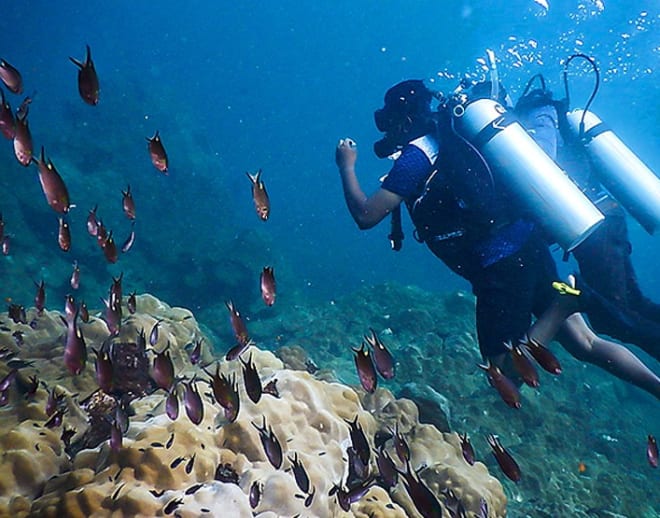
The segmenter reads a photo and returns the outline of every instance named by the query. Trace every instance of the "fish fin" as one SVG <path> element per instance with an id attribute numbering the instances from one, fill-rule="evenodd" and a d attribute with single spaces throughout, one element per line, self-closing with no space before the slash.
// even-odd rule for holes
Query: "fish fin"
<path id="1" fill-rule="evenodd" d="M 71 62 L 82 70 L 85 66 L 83 63 L 76 59 L 72 57 L 69 57 L 69 58 Z"/>

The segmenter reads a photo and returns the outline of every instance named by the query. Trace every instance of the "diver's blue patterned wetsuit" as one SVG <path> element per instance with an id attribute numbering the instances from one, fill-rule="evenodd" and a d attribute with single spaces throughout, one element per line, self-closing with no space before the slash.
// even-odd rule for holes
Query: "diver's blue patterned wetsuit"
<path id="1" fill-rule="evenodd" d="M 476 320 L 479 343 L 482 355 L 488 357 L 506 353 L 504 342 L 520 340 L 530 326 L 532 313 L 538 315 L 548 307 L 555 295 L 551 283 L 557 279 L 556 267 L 543 236 L 531 221 L 521 218 L 508 218 L 503 224 L 491 227 L 485 236 L 482 232 L 476 240 L 469 227 L 461 227 L 460 231 L 443 236 L 423 234 L 418 218 L 413 216 L 419 234 L 430 249 L 454 271 L 469 281 L 477 300 Z M 425 191 L 427 181 L 434 170 L 433 164 L 438 153 L 438 143 L 434 137 L 427 135 L 411 142 L 402 149 L 391 170 L 383 181 L 381 187 L 404 198 L 411 215 L 415 213 L 416 203 Z M 460 202 L 457 211 L 445 213 L 446 218 L 460 220 Z M 447 226 L 451 227 L 453 222 L 447 221 Z M 435 174 L 444 174 L 441 169 Z"/>

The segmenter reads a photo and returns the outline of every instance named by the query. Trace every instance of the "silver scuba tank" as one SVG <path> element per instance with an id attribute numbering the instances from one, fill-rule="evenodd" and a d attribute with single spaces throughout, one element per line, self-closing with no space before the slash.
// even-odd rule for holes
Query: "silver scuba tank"
<path id="1" fill-rule="evenodd" d="M 649 234 L 653 234 L 660 224 L 660 180 L 617 136 L 601 119 L 591 112 L 577 109 L 566 114 L 570 133 L 582 141 L 593 165 L 595 174 L 608 191 L 616 198 L 645 229 Z M 584 113 L 584 127 L 582 133 L 579 126 Z"/>
<path id="2" fill-rule="evenodd" d="M 479 99 L 464 105 L 455 105 L 453 112 L 456 130 L 482 153 L 487 163 L 494 169 L 494 178 L 501 181 L 523 206 L 541 222 L 548 233 L 565 251 L 570 252 L 589 236 L 603 220 L 604 216 L 532 138 L 512 114 L 508 113 L 502 105 L 491 99 Z"/>

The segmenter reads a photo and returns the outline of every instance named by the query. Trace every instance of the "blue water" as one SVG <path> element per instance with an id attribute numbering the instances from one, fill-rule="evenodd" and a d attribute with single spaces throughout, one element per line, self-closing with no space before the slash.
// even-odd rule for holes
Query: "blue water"
<path id="1" fill-rule="evenodd" d="M 80 261 L 89 299 L 97 300 L 110 285 L 110 276 L 125 272 L 126 290 L 148 291 L 170 303 L 198 310 L 231 298 L 250 305 L 258 296 L 257 274 L 266 263 L 275 267 L 282 302 L 333 300 L 362 286 L 392 280 L 440 292 L 468 287 L 413 240 L 406 216 L 404 251 L 390 252 L 386 223 L 368 232 L 359 232 L 346 210 L 334 161 L 334 147 L 339 137 L 352 136 L 359 144 L 358 174 L 366 193 L 376 189 L 389 164 L 376 159 L 370 148 L 379 137 L 372 120 L 387 87 L 405 78 L 425 78 L 447 92 L 464 73 L 479 78 L 483 73 L 478 62 L 487 47 L 496 51 L 501 77 L 515 99 L 531 75 L 542 71 L 560 98 L 561 61 L 577 50 L 597 58 L 604 80 L 592 109 L 656 172 L 660 172 L 659 138 L 660 4 L 655 0 L 618 2 L 606 0 L 602 12 L 594 1 L 551 0 L 548 12 L 532 0 L 497 2 L 402 0 L 311 2 L 172 2 L 5 2 L 0 19 L 0 55 L 23 72 L 26 93 L 34 96 L 29 118 L 36 149 L 43 145 L 67 183 L 76 208 L 70 214 L 74 243 L 68 255 L 57 249 L 57 220 L 43 199 L 35 168 L 23 169 L 14 159 L 10 141 L 0 141 L 0 207 L 8 233 L 14 234 L 11 257 L 0 260 L 1 296 L 31 306 L 32 279 L 46 278 L 52 307 L 64 298 L 73 260 Z M 121 193 L 130 182 L 138 210 L 136 247 L 109 266 L 83 227 L 88 210 L 95 205 L 121 245 L 130 228 L 121 211 Z M 657 272 L 658 237 L 649 236 L 631 219 L 634 259 L 642 287 L 653 299 L 660 300 L 660 277 Z M 84 58 L 85 43 L 90 45 L 101 84 L 101 101 L 95 108 L 85 105 L 77 94 L 76 70 L 67 57 Z M 257 220 L 245 172 L 261 168 L 273 208 L 268 223 Z M 159 130 L 170 157 L 170 176 L 161 176 L 150 163 L 144 138 Z M 576 107 L 587 98 L 594 78 L 578 65 L 571 75 Z M 14 108 L 22 97 L 7 94 Z"/>

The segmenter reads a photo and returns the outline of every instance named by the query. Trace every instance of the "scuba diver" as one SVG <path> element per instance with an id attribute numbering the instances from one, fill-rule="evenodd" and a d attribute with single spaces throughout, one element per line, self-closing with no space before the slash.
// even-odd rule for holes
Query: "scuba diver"
<path id="1" fill-rule="evenodd" d="M 566 314 L 576 309 L 587 313 L 590 323 L 596 331 L 638 346 L 660 361 L 660 305 L 643 296 L 631 260 L 632 247 L 629 239 L 625 213 L 621 205 L 603 185 L 599 171 L 599 157 L 591 156 L 587 145 L 595 138 L 616 138 L 602 123 L 592 124 L 590 128 L 580 127 L 580 119 L 587 111 L 568 113 L 568 86 L 565 100 L 555 100 L 551 91 L 546 88 L 545 80 L 540 73 L 530 79 L 514 110 L 520 122 L 550 157 L 556 160 L 606 218 L 572 253 L 578 263 L 580 274 L 577 280 L 581 300 L 566 303 Z M 629 159 L 630 150 L 615 157 L 607 157 L 608 164 L 614 164 L 612 174 L 621 175 L 622 180 L 612 184 L 611 191 L 620 192 L 622 199 L 638 207 L 651 204 L 660 206 L 660 198 L 652 199 L 659 192 L 655 176 L 637 159 Z M 639 221 L 652 232 L 659 222 L 654 217 L 656 209 L 645 213 Z M 590 60 L 596 73 L 596 93 L 598 86 L 598 70 L 590 57 L 576 55 Z M 608 151 L 613 147 L 622 147 L 622 142 L 606 142 Z M 639 202 L 635 196 L 644 196 L 652 200 Z M 628 192 L 621 192 L 622 185 L 629 185 Z M 536 79 L 540 84 L 540 88 L 531 88 Z M 635 185 L 635 180 L 642 181 L 646 185 Z"/>
<path id="2" fill-rule="evenodd" d="M 567 249 L 574 249 L 604 218 L 506 110 L 508 96 L 497 80 L 473 85 L 463 82 L 450 97 L 440 97 L 438 111 L 430 108 L 434 95 L 421 80 L 407 80 L 394 86 L 385 93 L 385 106 L 375 112 L 375 125 L 385 136 L 373 145 L 376 156 L 394 158 L 394 164 L 379 188 L 368 197 L 364 193 L 356 176 L 357 144 L 350 138 L 340 139 L 335 154 L 348 210 L 361 230 L 372 228 L 405 204 L 415 227 L 415 238 L 423 243 L 452 270 L 470 282 L 476 298 L 476 321 L 479 346 L 483 357 L 502 367 L 509 357 L 505 342 L 515 343 L 525 336 L 533 317 L 556 308 L 556 293 L 551 284 L 559 277 L 546 238 L 546 230 L 537 223 L 533 213 L 539 205 L 533 194 L 558 188 L 575 202 L 563 210 L 557 210 L 564 200 L 556 196 L 545 196 L 555 238 Z M 660 379 L 625 347 L 596 336 L 578 314 L 565 320 L 563 314 L 559 342 L 577 358 L 594 364 L 660 398 Z M 534 332 L 534 338 L 548 342 L 557 330 L 551 326 L 539 325 Z M 400 248 L 402 233 L 396 228 L 401 219 L 396 216 L 390 237 L 394 250 Z M 509 180 L 497 183 L 489 164 L 494 164 Z M 539 163 L 541 181 L 536 181 L 529 172 Z M 487 120 L 482 129 L 473 121 Z"/>

